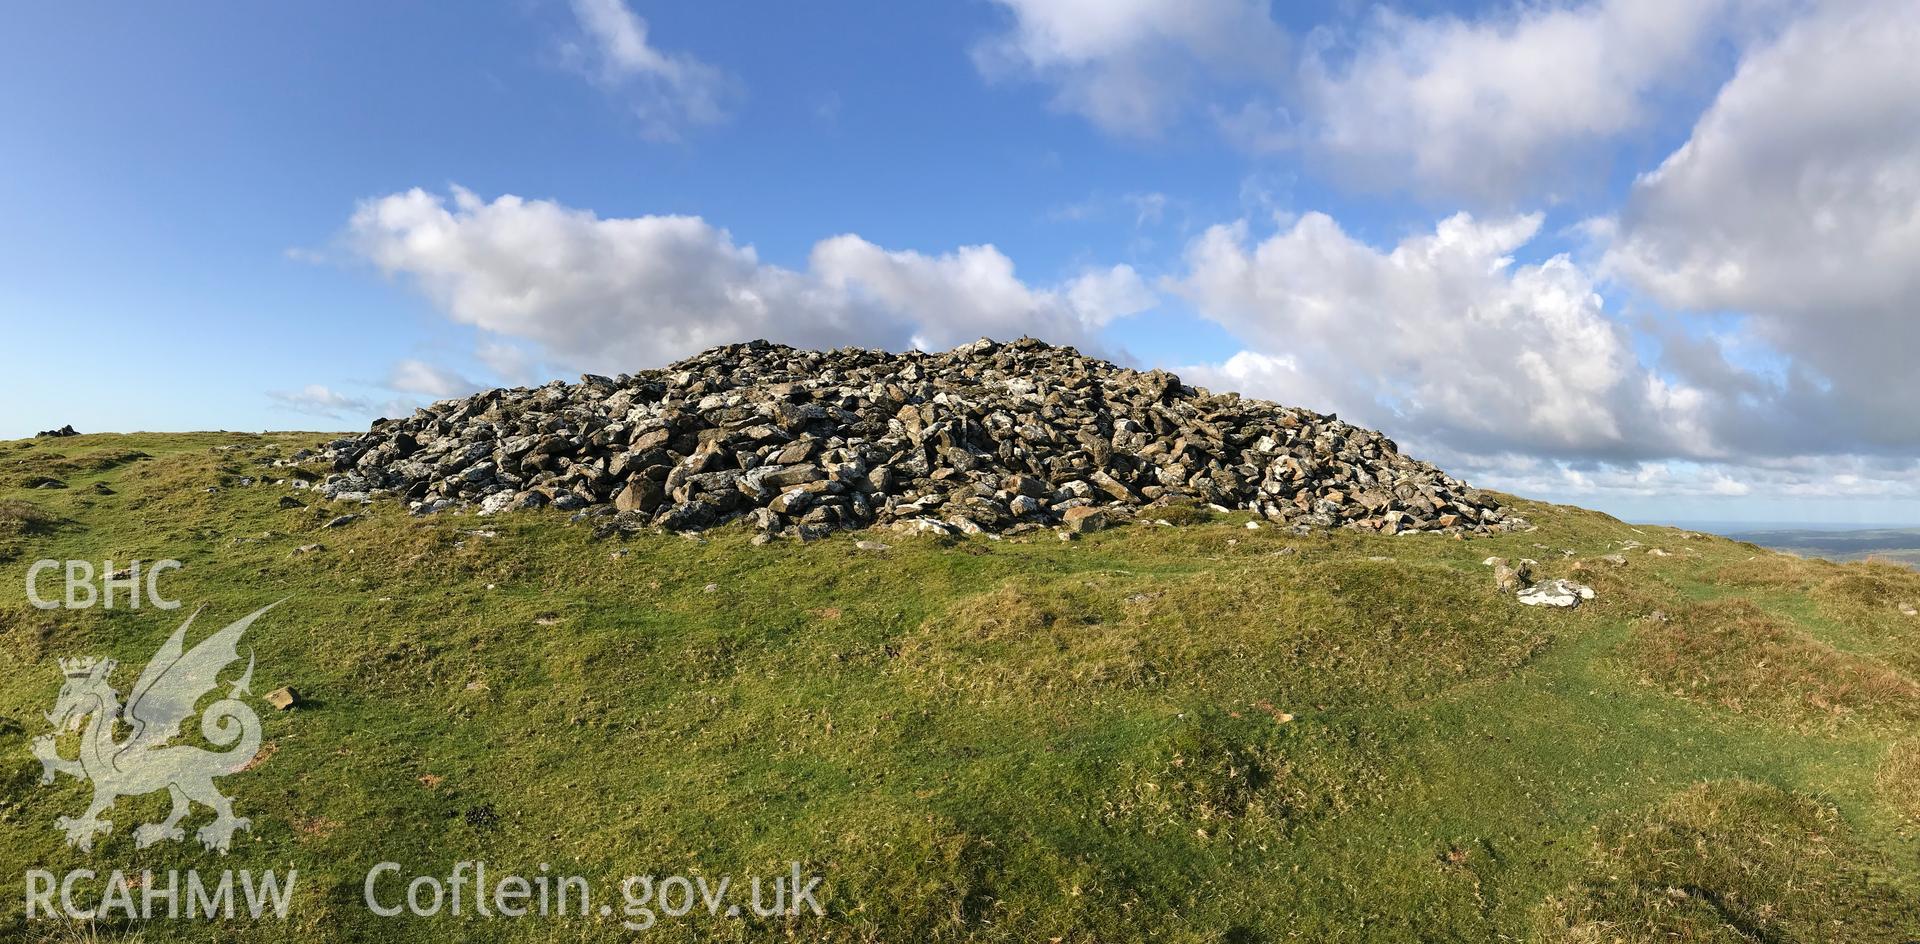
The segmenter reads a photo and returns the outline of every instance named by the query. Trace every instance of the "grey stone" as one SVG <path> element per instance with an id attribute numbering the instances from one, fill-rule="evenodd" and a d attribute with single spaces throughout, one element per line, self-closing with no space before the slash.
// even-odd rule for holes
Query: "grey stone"
<path id="1" fill-rule="evenodd" d="M 1104 516 L 1075 515 L 1075 523 L 1120 521 L 1148 502 L 1174 499 L 1255 513 L 1298 534 L 1337 526 L 1387 534 L 1445 530 L 1458 535 L 1524 530 L 1529 526 L 1489 495 L 1401 453 L 1391 439 L 1328 415 L 1196 388 L 1163 371 L 1141 373 L 1029 338 L 1007 343 L 983 341 L 940 353 L 846 349 L 815 353 L 758 341 L 715 348 L 659 370 L 481 393 L 439 402 L 292 459 L 321 465 L 323 496 L 344 501 L 403 500 L 417 514 L 471 505 L 486 513 L 550 503 L 561 510 L 611 508 L 671 530 L 701 529 L 762 512 L 776 517 L 759 528 L 811 540 L 831 531 L 948 518 L 936 528 L 1002 534 L 1064 524 L 1080 508 L 1104 507 Z"/>
<path id="2" fill-rule="evenodd" d="M 1584 601 L 1592 600 L 1596 593 L 1589 587 L 1564 579 L 1546 581 L 1518 592 L 1517 598 L 1523 605 L 1571 609 L 1576 608 Z"/>

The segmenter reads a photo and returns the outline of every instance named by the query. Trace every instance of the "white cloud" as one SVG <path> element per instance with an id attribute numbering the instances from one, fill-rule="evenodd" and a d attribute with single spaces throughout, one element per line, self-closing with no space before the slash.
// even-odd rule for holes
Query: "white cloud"
<path id="1" fill-rule="evenodd" d="M 1158 192 L 1130 193 L 1123 198 L 1135 209 L 1135 218 L 1134 225 L 1138 228 L 1161 223 L 1170 201 L 1166 194 Z"/>
<path id="2" fill-rule="evenodd" d="M 481 389 L 483 385 L 467 379 L 456 372 L 415 359 L 407 359 L 395 364 L 385 385 L 396 391 L 425 396 L 435 400 L 464 396 Z"/>
<path id="3" fill-rule="evenodd" d="M 1668 509 L 1695 508 L 1694 517 L 1708 517 L 1718 501 L 1752 499 L 1744 508 L 1774 507 L 1779 518 L 1802 516 L 1794 503 L 1822 499 L 1909 502 L 1920 499 L 1920 463 L 1910 458 L 1887 458 L 1845 454 L 1752 459 L 1729 462 L 1700 462 L 1685 460 L 1654 460 L 1613 463 L 1573 463 L 1548 457 L 1513 453 L 1463 454 L 1443 449 L 1416 450 L 1424 457 L 1478 485 L 1529 497 L 1550 496 L 1583 503 L 1629 500 L 1636 506 L 1665 505 Z"/>
<path id="4" fill-rule="evenodd" d="M 1589 275 L 1563 255 L 1536 265 L 1515 265 L 1509 254 L 1532 240 L 1542 221 L 1538 215 L 1479 221 L 1461 213 L 1383 253 L 1355 239 L 1324 214 L 1312 213 L 1255 245 L 1245 223 L 1213 227 L 1188 246 L 1185 275 L 1171 284 L 1201 314 L 1223 325 L 1252 349 L 1211 371 L 1232 385 L 1286 402 L 1334 409 L 1366 424 L 1413 431 L 1456 448 L 1486 452 L 1514 450 L 1567 456 L 1624 457 L 1712 453 L 1713 445 L 1699 421 L 1700 392 L 1666 383 L 1640 364 L 1626 330 L 1607 316 Z"/>
<path id="5" fill-rule="evenodd" d="M 1337 411 L 1340 404 L 1366 398 L 1367 393 L 1362 386 L 1345 382 L 1350 378 L 1335 374 L 1319 374 L 1303 369 L 1298 357 L 1244 350 L 1236 353 L 1223 362 L 1182 367 L 1177 372 L 1187 382 L 1218 392 L 1239 392 L 1324 412 Z"/>
<path id="6" fill-rule="evenodd" d="M 937 258 L 910 251 L 888 251 L 854 235 L 841 235 L 815 245 L 809 266 L 826 288 L 856 304 L 912 318 L 914 346 L 940 350 L 982 336 L 1002 338 L 1023 335 L 1074 343 L 1090 343 L 1096 330 L 1111 319 L 1150 307 L 1154 299 L 1138 275 L 1127 265 L 1085 274 L 1057 290 L 1033 290 L 1015 276 L 1012 260 L 990 246 L 965 247 Z"/>
<path id="7" fill-rule="evenodd" d="M 631 109 L 648 137 L 660 140 L 676 140 L 685 126 L 714 124 L 726 119 L 729 103 L 738 93 L 738 81 L 728 74 L 689 55 L 664 52 L 650 43 L 648 23 L 620 0 L 571 0 L 571 8 L 582 30 L 584 43 L 569 43 L 563 50 L 572 62 Z"/>
<path id="8" fill-rule="evenodd" d="M 269 391 L 268 396 L 283 407 L 305 415 L 336 419 L 361 419 L 371 414 L 375 409 L 370 401 L 339 392 L 320 384 L 309 384 L 297 391 Z"/>
<path id="9" fill-rule="evenodd" d="M 1108 269 L 1099 269 L 1086 272 L 1065 284 L 1063 293 L 1067 308 L 1090 329 L 1096 329 L 1116 319 L 1148 310 L 1158 304 L 1158 297 L 1131 266 L 1118 265 Z"/>
<path id="10" fill-rule="evenodd" d="M 508 339 L 533 344 L 561 364 L 612 373 L 657 365 L 711 346 L 759 337 L 821 349 L 846 345 L 942 347 L 981 336 L 1033 335 L 1057 342 L 1091 344 L 1101 324 L 1152 304 L 1153 296 L 1132 268 L 1093 270 L 1057 287 L 1034 288 L 1016 277 L 1012 261 L 992 246 L 968 246 L 943 255 L 887 250 L 853 235 L 835 236 L 814 246 L 806 272 L 761 263 L 754 250 L 697 217 L 604 218 L 552 202 L 503 196 L 489 203 L 456 187 L 450 200 L 417 189 L 363 202 L 349 224 L 349 243 L 385 271 L 410 277 L 449 317 Z"/>
<path id="11" fill-rule="evenodd" d="M 479 360 L 501 379 L 511 385 L 527 385 L 533 382 L 540 372 L 534 356 L 520 345 L 495 339 L 489 339 L 480 344 L 475 353 Z"/>
<path id="12" fill-rule="evenodd" d="M 1266 0 L 994 0 L 1013 15 L 1009 30 L 974 49 L 976 64 L 989 79 L 1021 74 L 1054 87 L 1054 103 L 1113 133 L 1151 137 L 1197 106 L 1208 112 L 1228 139 L 1253 152 L 1307 150 L 1342 178 L 1371 187 L 1414 191 L 1500 207 L 1547 194 L 1604 171 L 1608 142 L 1646 127 L 1661 104 L 1686 94 L 1716 70 L 1716 42 L 1742 43 L 1803 0 L 1512 0 L 1473 18 L 1407 15 L 1382 6 L 1351 28 L 1322 27 L 1299 43 L 1276 21 Z"/>
<path id="13" fill-rule="evenodd" d="M 1615 227 L 1615 242 L 1606 262 L 1611 271 L 1663 304 L 1680 310 L 1744 312 L 1750 338 L 1790 357 L 1784 381 L 1772 387 L 1773 421 L 1749 429 L 1750 448 L 1777 451 L 1852 446 L 1906 452 L 1920 445 L 1920 374 L 1912 364 L 1920 342 L 1920 77 L 1920 9 L 1907 0 L 1834 0 L 1787 29 L 1777 41 L 1751 51 L 1682 147 L 1638 181 Z"/>
<path id="14" fill-rule="evenodd" d="M 1728 0 L 1596 0 L 1578 5 L 1529 4 L 1473 22 L 1452 17 L 1415 18 L 1382 9 L 1362 31 L 1349 54 L 1336 61 L 1323 51 L 1307 58 L 1302 71 L 1308 118 L 1303 136 L 1339 170 L 1376 185 L 1402 186 L 1499 204 L 1565 179 L 1564 169 L 1608 139 L 1645 124 L 1656 96 L 1698 65 L 1706 42 L 1718 35 Z M 1233 121 L 1245 133 L 1260 133 L 1258 114 L 1239 113 Z"/>
<path id="15" fill-rule="evenodd" d="M 1014 16 L 1010 31 L 975 48 L 975 63 L 989 78 L 1023 73 L 1056 85 L 1055 106 L 1081 114 L 1106 131 L 1132 135 L 1155 135 L 1174 119 L 1195 83 L 1203 78 L 1272 76 L 1285 60 L 1288 37 L 1271 19 L 1265 0 L 995 0 Z"/>

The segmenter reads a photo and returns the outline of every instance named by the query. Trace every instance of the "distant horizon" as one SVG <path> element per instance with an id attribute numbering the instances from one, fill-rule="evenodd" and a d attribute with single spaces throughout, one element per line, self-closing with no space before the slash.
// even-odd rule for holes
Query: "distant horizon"
<path id="1" fill-rule="evenodd" d="M 1839 533 L 1877 531 L 1920 531 L 1920 522 L 1884 524 L 1849 522 L 1807 522 L 1714 520 L 1704 521 L 1679 519 L 1656 522 L 1642 522 L 1725 536 L 1740 534 L 1759 534 L 1773 532 L 1812 531 Z"/>

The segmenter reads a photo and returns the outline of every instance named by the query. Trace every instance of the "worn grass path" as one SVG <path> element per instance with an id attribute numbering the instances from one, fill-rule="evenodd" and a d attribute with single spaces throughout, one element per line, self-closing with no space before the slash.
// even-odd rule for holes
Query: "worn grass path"
<path id="1" fill-rule="evenodd" d="M 879 533 L 755 549 L 742 531 L 597 541 L 560 513 L 412 519 L 391 504 L 344 510 L 270 481 L 287 473 L 257 463 L 319 440 L 318 434 L 144 434 L 0 443 L 0 939 L 283 940 L 1400 941 L 1902 941 L 1920 938 L 1919 761 L 1904 760 L 1920 709 L 1920 623 L 1897 608 L 1920 599 L 1920 577 L 1899 568 L 1800 561 L 1730 541 L 1623 523 L 1576 508 L 1525 506 L 1538 531 L 1490 538 L 1289 536 L 1233 516 L 1186 512 L 1183 527 L 1129 526 L 1074 542 L 898 539 Z M 35 559 L 183 560 L 162 589 L 205 613 L 202 633 L 274 600 L 288 601 L 249 631 L 256 694 L 291 684 L 310 700 L 290 712 L 262 711 L 267 745 L 254 768 L 221 781 L 253 826 L 225 858 L 179 842 L 136 851 L 130 828 L 164 814 L 162 797 L 122 798 L 92 854 L 66 848 L 53 820 L 85 808 L 87 787 L 70 777 L 43 787 L 30 747 L 61 684 L 56 656 L 113 655 L 122 692 L 184 614 L 131 609 L 39 612 L 26 604 L 23 576 Z M 293 868 L 300 876 L 286 921 L 26 920 L 25 871 Z M 443 877 L 457 860 L 486 860 L 491 871 L 585 875 L 612 915 L 581 918 L 377 918 L 362 903 L 362 880 L 376 862 Z M 820 877 L 825 916 L 772 919 L 663 915 L 643 934 L 621 929 L 621 875 L 786 876 L 793 861 Z M 1540 573 L 1593 583 L 1600 598 L 1574 612 L 1532 611 L 1492 592 L 1488 555 L 1538 559 Z M 320 525 L 355 509 L 368 517 L 334 530 Z"/>

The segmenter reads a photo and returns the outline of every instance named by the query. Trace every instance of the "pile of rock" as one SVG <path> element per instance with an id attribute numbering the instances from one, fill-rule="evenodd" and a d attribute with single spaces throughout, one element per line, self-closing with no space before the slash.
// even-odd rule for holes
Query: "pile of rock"
<path id="1" fill-rule="evenodd" d="M 52 430 L 44 430 L 36 433 L 36 438 L 60 438 L 71 437 L 80 435 L 71 424 Z"/>
<path id="2" fill-rule="evenodd" d="M 813 538 L 837 530 L 889 524 L 920 530 L 1005 533 L 1073 523 L 1082 530 L 1131 517 L 1144 505 L 1190 503 L 1249 510 L 1301 530 L 1342 526 L 1380 532 L 1488 532 L 1525 524 L 1492 497 L 1401 453 L 1389 438 L 1330 416 L 1191 387 L 1164 371 L 1139 372 L 1032 339 L 1003 344 L 984 340 L 943 353 L 862 350 L 806 351 L 760 341 L 717 348 L 659 370 L 518 389 L 497 389 L 434 404 L 404 419 L 378 421 L 365 434 L 328 443 L 318 455 L 332 466 L 319 491 L 333 499 L 401 498 L 420 514 L 471 505 L 483 513 L 548 506 L 619 514 L 621 520 L 677 531 L 699 530 L 744 517 L 766 534 Z"/>

